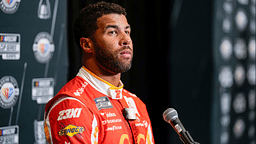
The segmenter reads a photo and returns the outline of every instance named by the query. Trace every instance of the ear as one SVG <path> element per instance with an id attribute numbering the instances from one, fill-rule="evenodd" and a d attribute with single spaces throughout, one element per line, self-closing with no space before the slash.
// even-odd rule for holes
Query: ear
<path id="1" fill-rule="evenodd" d="M 91 39 L 90 38 L 86 38 L 82 37 L 80 40 L 80 45 L 84 52 L 88 53 L 92 53 L 93 51 L 92 52 L 93 43 Z"/>

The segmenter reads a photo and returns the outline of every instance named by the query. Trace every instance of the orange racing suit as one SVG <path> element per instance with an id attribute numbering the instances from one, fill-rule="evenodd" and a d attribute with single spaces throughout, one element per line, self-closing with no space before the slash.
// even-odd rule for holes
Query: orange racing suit
<path id="1" fill-rule="evenodd" d="M 116 87 L 98 77 L 84 67 L 82 67 L 76 77 L 66 84 L 53 99 L 48 102 L 45 108 L 45 124 L 44 129 L 48 143 L 69 144 L 77 143 L 92 144 L 154 144 L 154 140 L 152 131 L 151 124 L 145 104 L 135 95 L 123 89 L 122 81 L 120 87 Z M 133 108 L 137 119 L 135 120 L 127 120 L 123 115 L 123 108 Z"/>

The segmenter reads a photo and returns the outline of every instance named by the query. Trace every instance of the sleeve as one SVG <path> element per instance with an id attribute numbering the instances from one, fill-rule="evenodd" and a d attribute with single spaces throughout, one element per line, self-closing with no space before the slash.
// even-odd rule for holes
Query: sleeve
<path id="1" fill-rule="evenodd" d="M 78 143 L 93 144 L 98 143 L 99 130 L 98 125 L 99 123 L 95 116 L 87 107 L 87 106 L 77 99 L 70 97 L 65 97 L 60 99 L 52 106 L 47 115 L 45 118 L 45 133 L 47 141 L 51 144 L 56 144 L 54 143 L 63 144 L 74 144 Z"/>

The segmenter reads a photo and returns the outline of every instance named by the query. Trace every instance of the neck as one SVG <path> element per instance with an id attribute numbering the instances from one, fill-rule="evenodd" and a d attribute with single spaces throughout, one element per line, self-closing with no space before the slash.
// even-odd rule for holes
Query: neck
<path id="1" fill-rule="evenodd" d="M 87 60 L 83 62 L 83 66 L 96 75 L 102 79 L 106 81 L 114 86 L 119 87 L 120 85 L 120 83 L 121 73 L 114 74 L 114 73 L 109 72 L 106 68 L 102 67 L 99 63 L 96 62 L 92 59 L 87 59 Z"/>

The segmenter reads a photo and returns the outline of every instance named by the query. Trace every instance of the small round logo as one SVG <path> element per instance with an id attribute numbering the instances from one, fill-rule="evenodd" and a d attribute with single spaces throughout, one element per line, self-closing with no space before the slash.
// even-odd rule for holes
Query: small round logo
<path id="1" fill-rule="evenodd" d="M 40 32 L 40 34 L 39 32 L 35 38 L 33 46 L 33 49 L 35 58 L 38 62 L 43 64 L 49 62 L 51 59 L 53 55 L 55 48 L 54 44 L 53 43 L 52 38 L 50 34 L 46 32 Z"/>
<path id="2" fill-rule="evenodd" d="M 8 14 L 12 14 L 16 12 L 19 7 L 19 5 L 21 1 L 22 0 L 0 0 L 0 8 L 4 13 Z"/>
<path id="3" fill-rule="evenodd" d="M 0 79 L 0 106 L 5 109 L 7 109 L 13 107 L 16 103 L 18 99 L 19 91 L 18 85 L 16 79 L 14 77 L 10 76 L 4 76 L 4 77 Z"/>

